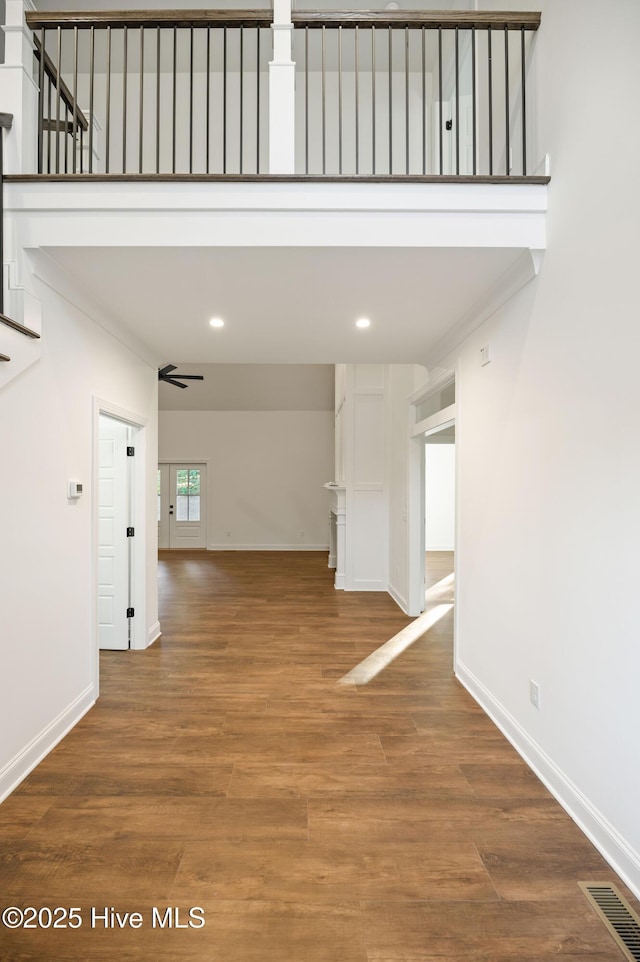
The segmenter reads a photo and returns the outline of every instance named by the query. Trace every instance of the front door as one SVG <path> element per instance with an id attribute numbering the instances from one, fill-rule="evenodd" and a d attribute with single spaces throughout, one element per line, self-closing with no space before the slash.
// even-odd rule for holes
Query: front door
<path id="1" fill-rule="evenodd" d="M 158 469 L 158 544 L 160 549 L 206 549 L 206 464 L 172 463 L 161 463 Z"/>

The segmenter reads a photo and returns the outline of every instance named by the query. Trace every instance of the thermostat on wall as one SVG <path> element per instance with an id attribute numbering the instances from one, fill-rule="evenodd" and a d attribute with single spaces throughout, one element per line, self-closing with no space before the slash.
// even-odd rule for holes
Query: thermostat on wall
<path id="1" fill-rule="evenodd" d="M 76 481 L 68 481 L 68 499 L 77 499 L 81 497 L 83 493 L 83 483 Z"/>

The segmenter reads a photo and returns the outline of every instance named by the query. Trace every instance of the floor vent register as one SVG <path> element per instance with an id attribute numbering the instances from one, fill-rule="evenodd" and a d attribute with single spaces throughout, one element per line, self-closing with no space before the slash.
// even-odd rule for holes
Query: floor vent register
<path id="1" fill-rule="evenodd" d="M 640 962 L 640 918 L 621 894 L 614 886 L 595 882 L 578 882 L 580 888 L 621 949 L 627 959 L 631 962 Z"/>

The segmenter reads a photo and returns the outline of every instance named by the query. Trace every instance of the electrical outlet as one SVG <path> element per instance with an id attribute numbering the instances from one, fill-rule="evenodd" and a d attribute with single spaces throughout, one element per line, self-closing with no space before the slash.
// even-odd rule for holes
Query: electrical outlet
<path id="1" fill-rule="evenodd" d="M 299 535 L 300 538 L 303 539 L 304 539 L 305 535 L 305 531 L 304 530 L 300 530 Z"/>
<path id="2" fill-rule="evenodd" d="M 540 689 L 538 684 L 534 680 L 530 679 L 530 699 L 531 703 L 536 709 L 540 710 Z"/>
<path id="3" fill-rule="evenodd" d="M 229 537 L 231 536 L 231 531 L 229 530 L 226 531 L 226 536 Z"/>

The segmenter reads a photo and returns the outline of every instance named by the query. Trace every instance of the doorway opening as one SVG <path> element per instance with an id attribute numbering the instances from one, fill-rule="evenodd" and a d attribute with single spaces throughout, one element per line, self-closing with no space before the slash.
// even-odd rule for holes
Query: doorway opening
<path id="1" fill-rule="evenodd" d="M 408 584 L 408 614 L 416 616 L 435 605 L 453 602 L 455 547 L 457 536 L 456 510 L 457 496 L 456 467 L 456 384 L 454 371 L 445 369 L 409 398 L 411 427 L 409 453 L 408 518 L 410 522 L 408 534 L 409 561 Z M 454 651 L 456 644 L 456 631 L 454 618 Z"/>
<path id="2" fill-rule="evenodd" d="M 425 608 L 445 602 L 453 603 L 454 598 L 455 522 L 455 423 L 451 423 L 424 435 L 424 516 L 425 530 L 424 534 L 425 554 L 424 574 Z"/>
<path id="3" fill-rule="evenodd" d="M 207 545 L 206 504 L 207 480 L 207 463 L 190 463 L 186 462 L 174 463 L 162 462 L 158 464 L 157 487 L 157 496 L 158 544 L 159 549 L 206 549 Z"/>

